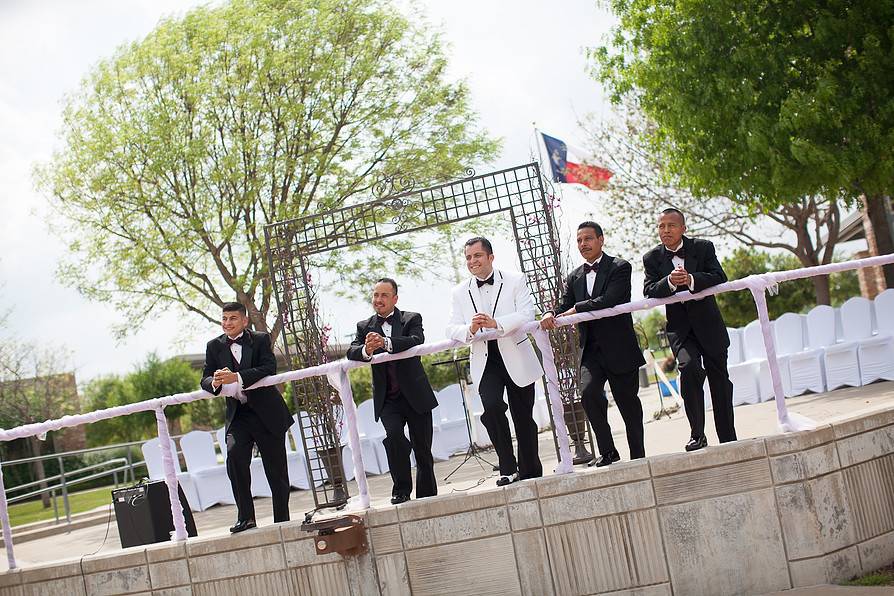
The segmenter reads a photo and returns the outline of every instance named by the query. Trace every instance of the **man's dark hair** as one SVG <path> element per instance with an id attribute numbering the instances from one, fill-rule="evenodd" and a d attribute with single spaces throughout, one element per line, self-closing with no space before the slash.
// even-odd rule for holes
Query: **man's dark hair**
<path id="1" fill-rule="evenodd" d="M 587 220 L 583 222 L 579 225 L 577 229 L 580 230 L 585 228 L 589 228 L 593 229 L 598 238 L 604 236 L 603 231 L 600 225 L 595 222 Z"/>
<path id="2" fill-rule="evenodd" d="M 491 242 L 487 238 L 478 236 L 471 238 L 465 242 L 464 247 L 469 247 L 475 244 L 480 242 L 488 255 L 493 254 L 493 250 Z"/>
<path id="3" fill-rule="evenodd" d="M 394 279 L 387 277 L 382 277 L 377 280 L 375 284 L 382 283 L 389 283 L 393 288 L 395 296 L 398 294 L 398 287 L 397 283 Z"/>
<path id="4" fill-rule="evenodd" d="M 222 307 L 222 312 L 239 312 L 244 316 L 248 314 L 246 308 L 243 304 L 236 302 L 227 302 Z"/>
<path id="5" fill-rule="evenodd" d="M 679 210 L 673 207 L 669 207 L 661 211 L 661 215 L 664 215 L 672 213 L 679 215 L 685 226 L 685 217 L 683 213 Z"/>

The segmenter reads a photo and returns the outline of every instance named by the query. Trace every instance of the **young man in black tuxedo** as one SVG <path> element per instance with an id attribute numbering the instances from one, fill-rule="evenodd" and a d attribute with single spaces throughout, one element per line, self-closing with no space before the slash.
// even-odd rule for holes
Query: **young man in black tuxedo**
<path id="1" fill-rule="evenodd" d="M 256 523 L 250 484 L 250 466 L 253 446 L 257 444 L 272 494 L 274 523 L 290 520 L 288 503 L 290 487 L 285 446 L 285 435 L 293 421 L 287 406 L 277 388 L 273 386 L 244 391 L 262 378 L 276 373 L 276 361 L 269 334 L 249 330 L 245 306 L 236 302 L 223 304 L 222 323 L 224 334 L 208 342 L 201 385 L 206 391 L 218 395 L 223 384 L 238 383 L 239 390 L 236 397 L 227 396 L 225 433 L 227 454 L 226 465 L 237 507 L 238 519 L 230 531 L 236 533 L 255 527 Z"/>
<path id="2" fill-rule="evenodd" d="M 416 498 L 422 498 L 437 495 L 437 488 L 431 449 L 433 433 L 432 411 L 438 404 L 423 368 L 420 357 L 415 357 L 372 365 L 373 396 L 375 419 L 381 420 L 386 432 L 384 444 L 393 482 L 391 503 L 398 504 L 409 500 L 413 485 L 411 475 L 411 448 L 416 458 Z M 372 303 L 376 314 L 357 323 L 357 336 L 346 353 L 349 360 L 368 361 L 373 354 L 403 352 L 425 341 L 421 314 L 397 310 L 398 292 L 397 282 L 390 278 L 382 278 L 374 285 Z M 409 441 L 404 432 L 405 425 L 409 430 Z"/>
<path id="3" fill-rule="evenodd" d="M 706 376 L 710 387 L 716 431 L 721 443 L 736 440 L 732 400 L 733 387 L 727 369 L 727 357 L 730 341 L 724 322 L 713 295 L 666 306 L 668 339 L 679 366 L 681 382 L 681 394 L 691 430 L 690 440 L 684 448 L 688 451 L 704 448 L 707 444 L 705 433 L 704 381 Z M 695 293 L 728 280 L 716 256 L 714 246 L 710 241 L 685 237 L 685 218 L 679 210 L 670 208 L 662 211 L 657 229 L 662 243 L 643 256 L 645 271 L 644 296 L 651 298 L 664 298 L 685 290 Z"/>
<path id="4" fill-rule="evenodd" d="M 603 391 L 607 380 L 625 424 L 631 460 L 644 457 L 643 412 L 638 394 L 639 382 L 638 370 L 645 362 L 636 338 L 630 313 L 578 323 L 579 339 L 581 348 L 580 373 L 582 404 L 595 433 L 600 457 L 587 465 L 601 467 L 620 460 L 620 455 L 615 447 L 607 417 L 607 400 Z M 604 236 L 602 228 L 593 221 L 585 221 L 578 226 L 577 241 L 579 252 L 586 262 L 572 271 L 565 282 L 565 291 L 561 302 L 553 312 L 544 313 L 540 324 L 543 329 L 555 329 L 557 317 L 613 307 L 630 301 L 632 267 L 628 261 L 603 253 Z"/>

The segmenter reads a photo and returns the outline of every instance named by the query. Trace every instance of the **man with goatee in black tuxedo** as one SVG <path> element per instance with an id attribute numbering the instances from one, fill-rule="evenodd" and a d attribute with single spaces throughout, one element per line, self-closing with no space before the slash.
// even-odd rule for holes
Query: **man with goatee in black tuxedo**
<path id="1" fill-rule="evenodd" d="M 416 459 L 416 499 L 438 494 L 431 450 L 433 431 L 432 411 L 438 404 L 423 367 L 419 356 L 408 358 L 372 365 L 373 398 L 375 419 L 381 420 L 386 432 L 384 443 L 393 484 L 391 504 L 399 504 L 409 500 L 413 487 L 410 456 L 412 450 Z M 392 278 L 380 278 L 373 288 L 372 304 L 376 314 L 358 323 L 356 337 L 347 352 L 347 359 L 367 362 L 374 354 L 403 352 L 424 342 L 422 318 L 419 313 L 399 310 L 396 306 L 398 299 L 398 285 Z M 405 434 L 405 427 L 409 428 L 409 440 Z"/>
<path id="2" fill-rule="evenodd" d="M 249 321 L 245 305 L 234 302 L 223 304 L 221 321 L 224 334 L 207 343 L 201 387 L 209 392 L 218 396 L 224 384 L 238 383 L 238 391 L 235 397 L 227 396 L 225 433 L 227 454 L 226 465 L 237 507 L 238 522 L 229 530 L 236 533 L 256 527 L 255 513 L 251 491 L 250 468 L 253 446 L 258 446 L 265 473 L 271 488 L 274 522 L 290 521 L 288 504 L 290 487 L 285 446 L 285 435 L 293 421 L 285 402 L 277 388 L 273 386 L 244 390 L 263 378 L 276 373 L 276 361 L 269 334 L 248 330 Z"/>
<path id="3" fill-rule="evenodd" d="M 631 314 L 627 313 L 578 323 L 580 351 L 580 379 L 582 404 L 595 433 L 600 457 L 590 462 L 589 466 L 603 467 L 620 460 L 620 455 L 615 447 L 607 415 L 608 402 L 604 392 L 606 381 L 611 388 L 613 398 L 625 423 L 627 438 L 631 459 L 645 458 L 642 405 L 638 396 L 639 380 L 638 370 L 645 362 L 636 338 Z M 577 227 L 577 246 L 585 263 L 572 271 L 565 282 L 565 291 L 561 302 L 553 311 L 545 313 L 539 325 L 545 329 L 555 329 L 557 318 L 574 314 L 610 308 L 630 301 L 632 267 L 626 260 L 603 253 L 604 234 L 600 225 L 587 220 Z"/>
<path id="4" fill-rule="evenodd" d="M 680 370 L 680 389 L 691 431 L 690 441 L 685 445 L 686 452 L 704 448 L 707 444 L 704 428 L 705 423 L 704 384 L 706 376 L 710 387 L 715 425 L 719 442 L 736 441 L 732 399 L 733 386 L 729 379 L 727 360 L 730 339 L 714 295 L 666 305 L 668 339 Z M 717 259 L 714 246 L 710 241 L 685 237 L 685 219 L 683 213 L 672 207 L 661 212 L 658 225 L 658 233 L 662 243 L 643 256 L 645 271 L 644 296 L 651 298 L 664 298 L 686 290 L 695 293 L 727 281 L 726 275 Z"/>

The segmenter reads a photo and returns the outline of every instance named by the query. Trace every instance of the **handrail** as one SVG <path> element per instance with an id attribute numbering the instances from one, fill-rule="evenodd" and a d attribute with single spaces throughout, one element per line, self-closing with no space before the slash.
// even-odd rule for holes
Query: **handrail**
<path id="1" fill-rule="evenodd" d="M 7 494 L 23 488 L 28 488 L 32 486 L 43 484 L 49 481 L 60 479 L 67 474 L 57 474 L 55 475 L 46 477 L 42 479 L 33 481 L 15 486 L 6 490 Z M 68 474 L 75 474 L 80 472 L 87 471 L 101 467 L 109 463 L 119 463 L 121 462 L 128 463 L 127 458 L 113 458 L 108 460 L 107 460 L 72 470 Z"/>
<path id="2" fill-rule="evenodd" d="M 756 304 L 776 400 L 777 416 L 781 429 L 788 431 L 812 428 L 813 422 L 787 411 L 766 302 L 765 290 L 781 282 L 867 267 L 894 264 L 894 255 L 885 255 L 839 263 L 757 275 L 721 284 L 696 293 L 682 292 L 667 298 L 641 300 L 602 310 L 576 314 L 558 319 L 559 325 L 566 325 L 704 297 L 724 292 L 747 289 L 751 291 Z M 171 405 L 211 398 L 212 394 L 201 390 L 157 398 L 132 404 L 25 425 L 7 430 L 0 430 L 0 440 L 6 441 L 143 411 L 155 411 L 163 464 L 174 524 L 174 541 L 186 540 L 185 523 L 177 494 L 177 482 L 164 408 Z M 350 369 L 369 364 L 409 358 L 467 344 L 457 339 L 417 346 L 401 353 L 374 355 L 371 361 L 361 362 L 343 360 L 266 377 L 248 389 L 314 376 L 327 375 L 339 392 L 348 422 L 348 436 L 356 470 L 363 470 L 355 407 L 347 374 Z M 556 473 L 572 472 L 570 450 L 558 386 L 558 374 L 547 332 L 535 321 L 511 331 L 532 333 L 543 357 L 543 365 L 560 448 L 560 461 Z M 6 501 L 0 472 L 0 516 L 10 569 L 16 568 Z M 365 475 L 357 473 L 361 507 L 369 507 L 369 498 Z M 505 333 L 486 331 L 476 335 L 472 341 L 485 341 L 498 338 Z M 233 384 L 223 387 L 221 395 L 234 393 L 237 388 Z"/>

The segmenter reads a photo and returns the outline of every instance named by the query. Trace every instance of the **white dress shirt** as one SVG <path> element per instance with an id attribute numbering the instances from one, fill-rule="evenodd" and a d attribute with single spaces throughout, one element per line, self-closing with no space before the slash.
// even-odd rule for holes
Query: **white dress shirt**
<path id="1" fill-rule="evenodd" d="M 383 336 L 385 344 L 385 350 L 390 353 L 392 352 L 392 344 L 391 340 L 392 326 L 387 320 L 382 323 Z M 362 357 L 366 360 L 371 360 L 371 355 L 367 354 L 365 344 L 362 348 L 361 353 Z M 393 309 L 392 312 L 385 316 L 386 319 L 394 314 Z"/>
<path id="2" fill-rule="evenodd" d="M 684 259 L 677 256 L 672 256 L 672 263 L 675 269 L 679 269 L 684 268 Z M 691 293 L 695 293 L 693 274 L 689 274 L 688 282 L 688 288 Z M 673 249 L 665 247 L 667 251 L 676 252 L 680 250 L 683 245 L 682 239 L 679 244 Z M 670 281 L 670 276 L 667 277 L 667 282 L 672 291 L 677 291 L 677 286 Z"/>
<path id="3" fill-rule="evenodd" d="M 590 271 L 586 274 L 587 295 L 592 297 L 592 293 L 596 278 L 598 272 L 594 270 Z M 594 261 L 586 263 L 591 267 L 595 264 L 600 264 L 603 255 L 599 255 L 601 256 Z"/>
<path id="4" fill-rule="evenodd" d="M 492 284 L 484 284 L 479 286 L 479 292 L 482 302 L 479 311 L 492 317 L 494 308 L 493 302 L 495 289 L 495 282 Z M 476 280 L 483 282 L 496 276 L 493 270 L 490 275 L 484 279 L 474 276 Z M 470 341 L 473 336 L 470 331 L 466 338 Z M 501 329 L 498 323 L 496 330 L 501 330 Z M 481 329 L 486 329 L 482 327 Z"/>

